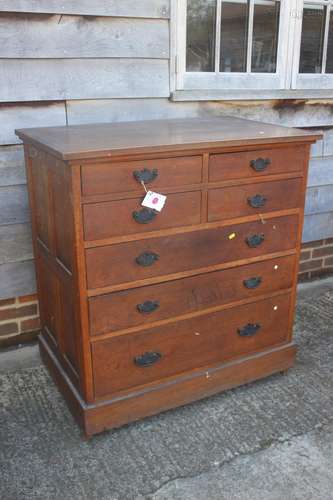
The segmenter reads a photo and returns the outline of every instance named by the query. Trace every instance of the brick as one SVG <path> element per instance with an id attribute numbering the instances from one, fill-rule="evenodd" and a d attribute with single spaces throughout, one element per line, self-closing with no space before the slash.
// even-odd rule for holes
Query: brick
<path id="1" fill-rule="evenodd" d="M 5 337 L 12 334 L 18 333 L 18 327 L 17 323 L 13 323 L 8 323 L 0 325 L 0 337 Z"/>
<path id="2" fill-rule="evenodd" d="M 299 268 L 300 272 L 309 271 L 321 268 L 323 263 L 323 259 L 315 259 L 317 260 L 312 260 L 301 263 Z"/>
<path id="3" fill-rule="evenodd" d="M 8 337 L 1 337 L 0 335 L 0 349 L 18 345 L 19 344 L 31 343 L 32 342 L 36 340 L 37 340 L 38 335 L 39 331 L 36 331 L 32 332 L 27 332 L 16 334 L 9 335 Z"/>
<path id="4" fill-rule="evenodd" d="M 0 321 L 25 317 L 37 315 L 37 306 L 36 304 L 32 304 L 30 305 L 24 306 L 16 308 L 9 308 L 1 310 L 0 311 Z"/>
<path id="5" fill-rule="evenodd" d="M 21 321 L 20 328 L 22 332 L 29 331 L 35 331 L 40 329 L 40 318 L 32 318 L 30 319 L 29 319 Z"/>
<path id="6" fill-rule="evenodd" d="M 311 251 L 309 250 L 305 250 L 301 251 L 300 259 L 301 261 L 302 262 L 307 260 L 310 259 L 311 255 Z"/>
<path id="7" fill-rule="evenodd" d="M 37 301 L 37 295 L 35 294 L 31 294 L 33 295 L 28 295 L 20 297 L 19 298 L 19 302 L 21 303 L 32 302 Z"/>
<path id="8" fill-rule="evenodd" d="M 0 308 L 2 308 L 2 307 L 15 304 L 15 298 L 10 298 L 12 299 L 4 299 L 0 300 Z"/>
<path id="9" fill-rule="evenodd" d="M 298 282 L 304 282 L 310 279 L 310 273 L 308 272 L 302 272 L 304 273 L 299 273 L 298 276 Z"/>
<path id="10" fill-rule="evenodd" d="M 329 246 L 323 247 L 322 248 L 318 248 L 313 250 L 313 257 L 320 257 L 329 256 L 333 255 L 333 245 Z"/>
<path id="11" fill-rule="evenodd" d="M 333 266 L 333 257 L 328 257 L 330 258 L 326 258 L 324 261 L 324 267 L 329 266 Z"/>
<path id="12" fill-rule="evenodd" d="M 314 248 L 319 247 L 323 245 L 324 245 L 324 240 L 318 240 L 316 241 L 305 243 L 302 244 L 302 249 Z"/>
<path id="13" fill-rule="evenodd" d="M 333 273 L 333 267 L 332 269 L 328 268 L 323 268 L 321 269 L 315 270 L 310 272 L 311 279 L 317 278 L 321 278 L 332 275 Z"/>

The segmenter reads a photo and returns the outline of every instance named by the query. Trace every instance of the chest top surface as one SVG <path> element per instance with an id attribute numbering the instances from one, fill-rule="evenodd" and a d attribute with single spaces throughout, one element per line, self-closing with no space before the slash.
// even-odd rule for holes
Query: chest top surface
<path id="1" fill-rule="evenodd" d="M 321 137 L 319 134 L 302 130 L 225 116 L 217 118 L 208 118 L 157 120 L 114 123 L 110 123 L 22 129 L 16 130 L 16 134 L 25 142 L 31 143 L 47 151 L 64 160 L 77 160 L 133 153 L 153 153 L 161 151 L 212 148 L 235 146 L 256 145 L 283 142 L 313 142 Z"/>

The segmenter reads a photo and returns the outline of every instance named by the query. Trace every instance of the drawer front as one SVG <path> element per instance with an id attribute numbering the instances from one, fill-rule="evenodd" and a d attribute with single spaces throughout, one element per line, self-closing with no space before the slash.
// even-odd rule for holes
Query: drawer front
<path id="1" fill-rule="evenodd" d="M 214 189 L 209 190 L 208 199 L 208 221 L 214 221 L 239 217 L 279 210 L 296 208 L 300 206 L 302 199 L 302 178 L 296 178 L 287 180 L 271 182 L 265 182 L 236 186 Z"/>
<path id="2" fill-rule="evenodd" d="M 259 150 L 236 153 L 230 153 L 214 154 L 210 156 L 209 167 L 209 179 L 211 182 L 250 177 L 261 176 L 284 173 L 289 173 L 295 171 L 302 171 L 304 167 L 306 158 L 306 150 L 302 147 L 297 147 L 293 146 L 288 148 L 270 149 Z"/>
<path id="3" fill-rule="evenodd" d="M 127 328 L 145 324 L 196 311 L 243 299 L 249 298 L 287 288 L 292 285 L 295 262 L 295 256 L 289 256 L 229 269 L 222 270 L 159 284 L 141 287 L 91 298 L 89 304 L 90 331 L 92 335 L 104 334 Z"/>
<path id="4" fill-rule="evenodd" d="M 162 229 L 196 224 L 200 223 L 201 203 L 201 191 L 191 192 L 169 194 L 164 207 L 160 213 L 156 211 L 142 207 L 141 204 L 143 197 L 131 199 L 84 205 L 83 211 L 84 225 L 84 234 L 86 240 L 94 240 L 124 235 L 147 232 Z"/>
<path id="5" fill-rule="evenodd" d="M 193 369 L 202 367 L 225 361 L 283 343 L 287 340 L 290 302 L 290 293 L 277 297 L 238 307 L 151 329 L 135 334 L 122 336 L 108 340 L 94 343 L 92 347 L 94 378 L 96 397 L 102 397 L 113 392 L 152 382 Z"/>
<path id="6" fill-rule="evenodd" d="M 137 191 L 142 189 L 140 178 L 144 179 L 147 186 L 152 190 L 173 186 L 187 185 L 200 183 L 202 179 L 202 156 L 190 156 L 186 157 L 180 157 L 160 159 L 94 164 L 82 166 L 82 191 L 84 196 L 123 192 Z"/>
<path id="7" fill-rule="evenodd" d="M 266 220 L 264 225 L 261 221 L 251 222 L 218 228 L 201 230 L 180 234 L 134 241 L 89 249 L 86 250 L 87 281 L 89 288 L 97 288 L 140 280 L 152 277 L 202 268 L 228 262 L 255 257 L 261 255 L 295 248 L 297 238 L 298 222 L 298 216 L 293 216 L 280 217 Z"/>

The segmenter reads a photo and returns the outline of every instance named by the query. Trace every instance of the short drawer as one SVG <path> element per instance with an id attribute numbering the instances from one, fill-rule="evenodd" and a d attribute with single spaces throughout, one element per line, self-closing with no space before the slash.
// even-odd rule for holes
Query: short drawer
<path id="1" fill-rule="evenodd" d="M 82 192 L 84 196 L 97 195 L 112 193 L 136 191 L 143 189 L 139 179 L 144 179 L 147 186 L 152 190 L 173 186 L 180 186 L 200 183 L 202 180 L 202 156 L 193 156 L 151 159 L 147 160 L 101 163 L 82 166 Z"/>
<path id="2" fill-rule="evenodd" d="M 89 300 L 90 335 L 104 334 L 131 327 L 142 325 L 180 315 L 202 310 L 235 301 L 254 297 L 263 294 L 289 288 L 292 284 L 295 261 L 294 255 L 237 267 L 176 280 L 168 282 L 94 297 Z"/>
<path id="3" fill-rule="evenodd" d="M 151 238 L 89 249 L 86 250 L 87 281 L 89 289 L 121 284 L 153 277 L 203 268 L 229 262 L 256 257 L 261 255 L 295 248 L 298 229 L 298 215 L 267 219 L 264 225 L 260 220 L 241 224 L 230 225 L 218 228 L 199 230 L 168 236 Z"/>
<path id="4" fill-rule="evenodd" d="M 158 212 L 141 206 L 143 197 L 99 203 L 87 204 L 83 206 L 84 232 L 85 240 L 94 240 L 124 235 L 140 233 L 169 228 L 191 225 L 200 223 L 201 203 L 201 191 L 188 192 L 169 194 L 164 207 L 161 212 Z"/>
<path id="5" fill-rule="evenodd" d="M 306 152 L 303 147 L 294 147 L 290 147 L 271 149 L 266 149 L 233 153 L 214 154 L 210 156 L 209 165 L 209 181 L 213 182 L 234 179 L 269 175 L 297 171 L 302 171 L 305 165 L 306 156 Z"/>
<path id="6" fill-rule="evenodd" d="M 213 189 L 209 190 L 208 199 L 208 221 L 214 221 L 233 218 L 274 211 L 296 208 L 300 206 L 302 202 L 302 178 L 297 178 L 280 181 L 266 182 L 249 184 Z"/>
<path id="7" fill-rule="evenodd" d="M 280 296 L 186 320 L 180 321 L 134 334 L 121 336 L 92 344 L 92 350 L 95 393 L 96 397 L 102 397 L 117 391 L 149 383 L 193 369 L 207 366 L 260 351 L 287 341 L 290 303 L 290 293 Z"/>

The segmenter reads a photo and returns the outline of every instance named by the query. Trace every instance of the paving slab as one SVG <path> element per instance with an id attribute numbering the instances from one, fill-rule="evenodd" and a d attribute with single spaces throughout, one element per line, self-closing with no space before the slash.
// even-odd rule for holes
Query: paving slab
<path id="1" fill-rule="evenodd" d="M 51 379 L 42 365 L 10 370 L 0 375 L 0 461 L 1 467 L 0 498 L 6 500 L 36 499 L 47 500 L 127 500 L 149 498 L 163 494 L 163 487 L 170 488 L 175 481 L 223 471 L 241 459 L 247 459 L 246 467 L 233 478 L 246 492 L 248 487 L 246 480 L 251 465 L 261 453 L 275 450 L 311 433 L 319 426 L 326 436 L 333 422 L 333 288 L 299 296 L 295 329 L 295 336 L 299 349 L 296 365 L 285 374 L 278 374 L 268 378 L 115 430 L 103 433 L 87 441 L 83 437 Z M 307 445 L 314 472 L 319 459 L 310 440 Z M 272 458 L 272 465 L 267 474 L 274 475 L 274 463 L 278 468 L 278 459 Z M 330 479 L 330 473 L 322 459 L 322 473 Z M 324 455 L 329 448 L 322 449 L 325 437 L 317 445 Z M 319 489 L 321 500 L 333 500 Z M 248 500 L 257 500 L 256 496 L 247 496 Z M 222 484 L 215 477 L 216 484 Z M 231 496 L 227 500 L 239 498 Z"/>
<path id="2" fill-rule="evenodd" d="M 333 500 L 333 423 L 321 428 L 304 435 L 288 440 L 281 444 L 273 445 L 265 450 L 238 458 L 216 470 L 190 478 L 175 480 L 162 487 L 156 494 L 149 496 L 149 500 Z"/>

